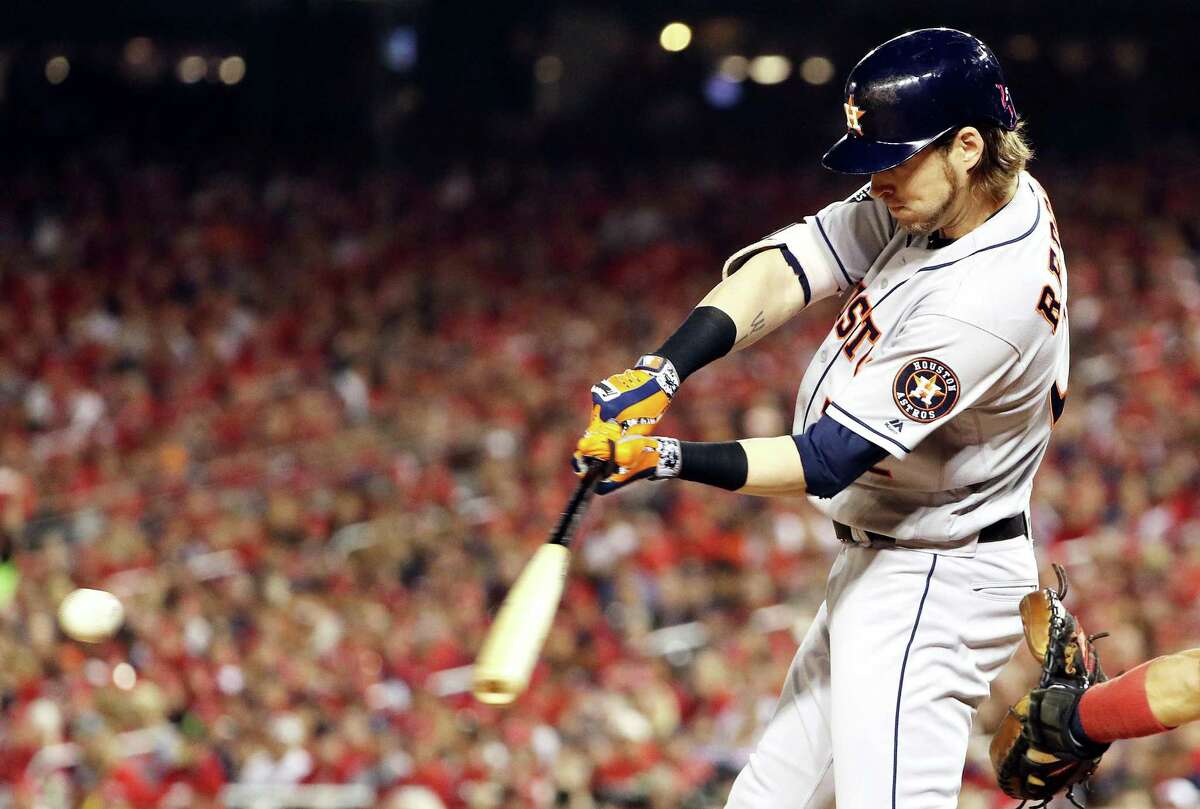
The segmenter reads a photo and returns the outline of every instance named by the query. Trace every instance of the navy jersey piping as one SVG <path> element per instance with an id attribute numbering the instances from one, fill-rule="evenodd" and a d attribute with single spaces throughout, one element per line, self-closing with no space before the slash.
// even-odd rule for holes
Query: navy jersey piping
<path id="1" fill-rule="evenodd" d="M 931 564 L 925 580 L 924 590 L 921 597 L 911 633 L 905 651 L 900 671 L 896 702 L 893 742 L 893 765 L 891 799 L 891 809 L 897 809 L 896 799 L 898 779 L 898 761 L 900 718 L 904 682 L 907 664 L 915 637 L 923 611 L 938 558 L 938 554 L 931 554 L 932 558 Z"/>
<path id="2" fill-rule="evenodd" d="M 1025 239 L 1035 231 L 1040 221 L 1041 205 L 1031 183 L 1026 186 L 1034 197 L 1036 209 L 1035 219 L 1029 228 L 1023 233 L 1013 238 L 977 249 L 966 255 L 948 262 L 919 269 L 914 274 L 942 269 L 987 251 L 1012 244 Z M 820 376 L 806 405 L 800 430 L 807 428 L 809 414 L 817 393 L 831 368 L 841 354 L 840 347 Z M 885 295 L 862 316 L 867 317 L 894 293 L 909 281 L 911 277 L 892 287 Z M 854 335 L 854 329 L 843 341 L 842 346 Z"/>
<path id="3" fill-rule="evenodd" d="M 730 269 L 727 275 L 732 275 L 738 271 L 754 257 L 770 250 L 777 249 L 781 251 L 785 260 L 801 285 L 804 296 L 804 305 L 808 306 L 811 301 L 811 288 L 805 272 L 795 256 L 785 244 L 768 244 L 759 247 L 739 258 L 735 266 Z"/>
<path id="4" fill-rule="evenodd" d="M 906 455 L 912 451 L 900 442 L 876 430 L 851 413 L 840 406 L 835 402 L 831 401 L 829 406 L 838 410 L 838 411 L 875 435 L 890 442 L 901 449 Z"/>
<path id="5" fill-rule="evenodd" d="M 848 285 L 852 287 L 854 283 L 847 272 L 842 261 L 833 246 L 818 216 L 814 214 L 813 218 L 827 246 L 834 258 Z"/>
<path id="6" fill-rule="evenodd" d="M 786 245 L 781 245 L 780 248 L 786 261 L 800 282 L 804 296 L 804 306 L 810 305 L 811 300 L 811 288 L 805 272 L 798 260 Z"/>

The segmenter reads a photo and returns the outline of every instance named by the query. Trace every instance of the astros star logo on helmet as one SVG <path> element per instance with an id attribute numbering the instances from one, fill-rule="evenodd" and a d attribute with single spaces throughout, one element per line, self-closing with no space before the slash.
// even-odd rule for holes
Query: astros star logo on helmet
<path id="1" fill-rule="evenodd" d="M 851 94 L 844 106 L 848 131 L 852 132 L 860 136 L 864 134 L 859 120 L 865 115 L 865 111 L 855 106 L 853 94 Z"/>

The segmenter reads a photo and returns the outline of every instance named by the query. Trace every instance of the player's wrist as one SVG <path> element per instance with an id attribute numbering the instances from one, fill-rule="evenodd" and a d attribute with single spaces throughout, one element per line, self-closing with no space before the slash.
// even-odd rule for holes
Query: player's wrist
<path id="1" fill-rule="evenodd" d="M 655 354 L 645 354 L 638 358 L 633 370 L 645 370 L 656 378 L 660 387 L 669 399 L 673 398 L 682 381 L 674 363 L 668 358 Z"/>
<path id="2" fill-rule="evenodd" d="M 679 462 L 675 477 L 733 491 L 740 489 L 746 484 L 748 473 L 747 453 L 739 442 L 679 442 Z"/>
<path id="3" fill-rule="evenodd" d="M 676 438 L 655 437 L 657 456 L 654 479 L 664 479 L 675 478 L 679 476 L 682 464 L 681 442 Z"/>
<path id="4" fill-rule="evenodd" d="M 737 327 L 731 316 L 718 307 L 703 305 L 694 309 L 683 323 L 652 355 L 663 358 L 671 363 L 681 382 L 697 370 L 730 352 L 735 344 L 737 336 Z"/>

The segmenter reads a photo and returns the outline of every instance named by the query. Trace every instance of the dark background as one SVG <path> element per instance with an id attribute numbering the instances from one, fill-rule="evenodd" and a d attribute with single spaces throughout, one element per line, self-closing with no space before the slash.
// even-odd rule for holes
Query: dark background
<path id="1" fill-rule="evenodd" d="M 54 160 L 66 151 L 110 147 L 114 138 L 143 156 L 205 161 L 215 152 L 238 154 L 247 161 L 333 159 L 351 164 L 396 162 L 433 168 L 454 160 L 529 154 L 545 159 L 613 156 L 640 162 L 707 156 L 745 163 L 813 160 L 842 131 L 841 87 L 850 68 L 870 47 L 904 30 L 933 25 L 960 27 L 984 38 L 1003 59 L 1018 108 L 1029 121 L 1034 144 L 1057 160 L 1120 158 L 1150 150 L 1168 155 L 1199 129 L 1193 82 L 1199 74 L 1192 5 L 1186 2 L 963 3 L 959 2 L 876 2 L 469 3 L 422 0 L 132 0 L 123 3 L 25 2 L 6 12 L 0 38 L 0 141 L 7 161 Z M 744 85 L 736 106 L 717 110 L 704 99 L 703 87 L 723 55 L 782 53 L 798 64 L 809 55 L 831 58 L 836 76 L 821 87 L 805 83 L 795 69 L 786 82 L 772 86 Z M 416 37 L 416 61 L 397 71 L 384 64 L 386 38 L 400 26 Z M 691 47 L 669 54 L 657 45 L 660 28 L 674 19 L 689 23 L 695 32 Z M 130 38 L 149 37 L 155 57 L 141 78 L 133 78 L 124 54 Z M 212 60 L 206 79 L 188 86 L 176 77 L 177 61 L 192 52 Z M 247 60 L 246 78 L 234 87 L 216 80 L 216 60 L 235 52 Z M 546 85 L 535 80 L 536 60 L 548 54 L 561 59 L 561 78 Z M 70 59 L 69 78 L 54 86 L 45 77 L 46 61 L 57 54 Z M 1018 59 L 1014 36 L 1033 43 L 1033 51 Z"/>

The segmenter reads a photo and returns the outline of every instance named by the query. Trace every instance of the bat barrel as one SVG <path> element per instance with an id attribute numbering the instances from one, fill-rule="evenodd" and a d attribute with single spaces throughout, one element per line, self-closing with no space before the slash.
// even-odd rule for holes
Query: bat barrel
<path id="1" fill-rule="evenodd" d="M 511 703 L 527 686 L 538 656 L 551 626 L 562 593 L 570 559 L 569 545 L 581 515 L 594 492 L 597 483 L 611 472 L 611 462 L 593 461 L 573 493 L 548 541 L 541 546 L 514 583 L 489 630 L 474 666 L 472 692 L 484 704 L 501 705 Z"/>
<path id="2" fill-rule="evenodd" d="M 489 631 L 474 667 L 472 690 L 477 699 L 488 704 L 505 704 L 514 700 L 527 686 L 538 656 L 551 626 L 562 592 L 570 556 L 569 550 L 563 545 L 547 543 L 542 545 L 517 579 L 501 607 Z"/>

